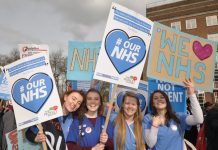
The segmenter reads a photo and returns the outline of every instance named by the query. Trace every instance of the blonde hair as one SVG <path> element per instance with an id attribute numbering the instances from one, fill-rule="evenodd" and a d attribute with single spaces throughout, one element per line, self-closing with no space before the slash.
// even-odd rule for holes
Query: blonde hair
<path id="1" fill-rule="evenodd" d="M 136 94 L 131 92 L 126 92 L 123 97 L 122 102 L 122 104 L 119 112 L 115 121 L 115 126 L 117 126 L 117 130 L 116 145 L 116 149 L 119 150 L 123 150 L 124 144 L 125 146 L 126 134 L 126 123 L 125 119 L 123 106 L 125 101 L 126 97 L 132 97 L 136 99 L 137 101 L 137 110 L 135 114 L 134 115 L 134 119 L 133 117 L 134 123 L 134 129 L 133 131 L 135 136 L 136 146 L 136 150 L 144 150 L 145 148 L 145 142 L 144 144 L 142 133 L 143 133 L 142 120 L 142 113 L 141 113 L 139 100 Z"/>

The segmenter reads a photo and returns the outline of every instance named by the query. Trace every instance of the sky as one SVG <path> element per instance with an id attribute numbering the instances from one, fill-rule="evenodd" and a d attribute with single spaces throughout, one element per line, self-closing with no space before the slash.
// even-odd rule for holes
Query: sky
<path id="1" fill-rule="evenodd" d="M 68 40 L 85 41 L 101 41 L 102 39 L 109 11 L 112 1 L 122 5 L 139 13 L 145 16 L 146 14 L 146 3 L 151 3 L 163 0 L 0 0 L 0 54 L 9 54 L 10 51 L 15 48 L 18 48 L 17 44 L 48 44 L 50 51 L 63 50 L 63 54 L 67 56 L 68 46 Z"/>

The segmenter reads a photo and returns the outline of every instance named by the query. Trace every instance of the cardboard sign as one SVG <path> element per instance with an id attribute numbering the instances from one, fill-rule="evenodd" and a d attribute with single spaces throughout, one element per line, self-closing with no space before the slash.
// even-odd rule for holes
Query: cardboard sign
<path id="1" fill-rule="evenodd" d="M 19 49 L 18 47 L 20 54 L 20 58 L 22 58 L 30 56 L 34 54 L 43 53 L 47 54 L 49 57 L 49 49 L 48 45 L 42 44 L 43 45 L 29 44 L 20 44 L 18 45 Z"/>
<path id="2" fill-rule="evenodd" d="M 101 48 L 94 75 L 94 79 L 102 80 L 108 82 L 126 86 L 134 88 L 137 88 L 140 80 L 143 68 L 148 51 L 149 46 L 151 37 L 151 34 L 153 26 L 153 22 L 139 14 L 136 13 L 130 10 L 115 3 L 112 3 L 104 35 L 102 42 Z"/>
<path id="3" fill-rule="evenodd" d="M 168 96 L 172 107 L 175 112 L 181 112 L 186 113 L 186 91 L 185 87 L 177 85 L 172 84 L 167 82 L 159 81 L 161 80 L 156 80 L 149 78 L 148 81 L 148 91 L 149 99 L 152 92 L 153 94 L 153 91 L 158 90 L 164 91 Z M 150 99 L 149 100 L 150 102 Z"/>
<path id="4" fill-rule="evenodd" d="M 148 62 L 147 75 L 149 77 L 157 79 L 164 81 L 171 82 L 179 85 L 183 85 L 182 81 L 186 78 L 189 79 L 190 77 L 193 81 L 197 89 L 205 91 L 212 91 L 213 87 L 214 70 L 215 62 L 215 57 L 217 48 L 215 42 L 210 41 L 202 38 L 190 35 L 168 27 L 155 22 L 153 31 Z"/>
<path id="5" fill-rule="evenodd" d="M 89 81 L 93 79 L 93 76 L 95 68 L 96 65 L 101 42 L 100 41 L 96 42 L 85 42 L 69 41 L 69 46 L 68 44 L 69 49 L 68 53 L 67 72 L 67 80 L 72 80 Z"/>
<path id="6" fill-rule="evenodd" d="M 62 116 L 62 109 L 54 78 L 51 69 L 47 55 L 40 53 L 42 54 L 37 54 L 19 60 L 15 62 L 4 67 L 4 71 L 8 80 L 11 91 L 13 106 L 15 114 L 16 122 L 18 130 L 52 119 L 57 117 Z"/>

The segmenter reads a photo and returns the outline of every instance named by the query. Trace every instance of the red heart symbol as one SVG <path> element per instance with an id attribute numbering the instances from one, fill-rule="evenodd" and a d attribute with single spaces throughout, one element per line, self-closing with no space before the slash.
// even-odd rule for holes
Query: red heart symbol
<path id="1" fill-rule="evenodd" d="M 203 48 L 200 42 L 199 41 L 195 41 L 193 42 L 193 46 L 192 48 L 195 54 L 201 61 L 205 59 L 206 59 L 212 55 L 213 50 L 211 45 L 210 44 L 206 44 Z"/>

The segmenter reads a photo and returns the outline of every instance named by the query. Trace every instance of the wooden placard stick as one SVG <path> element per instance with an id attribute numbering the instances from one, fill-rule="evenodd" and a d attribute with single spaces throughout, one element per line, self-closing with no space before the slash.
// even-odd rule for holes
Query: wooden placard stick
<path id="1" fill-rule="evenodd" d="M 43 128 L 41 123 L 39 124 L 37 124 L 37 129 L 38 127 L 39 131 L 43 133 Z M 42 143 L 43 150 L 47 150 L 47 146 L 45 141 L 43 142 Z"/>
<path id="2" fill-rule="evenodd" d="M 109 121 L 112 108 L 114 102 L 117 89 L 117 86 L 119 85 L 115 84 L 114 85 L 112 90 L 112 94 L 109 104 L 110 108 L 109 106 L 108 110 L 105 122 L 104 127 L 105 128 L 101 131 L 104 132 L 102 131 L 106 132 L 108 124 Z"/>

